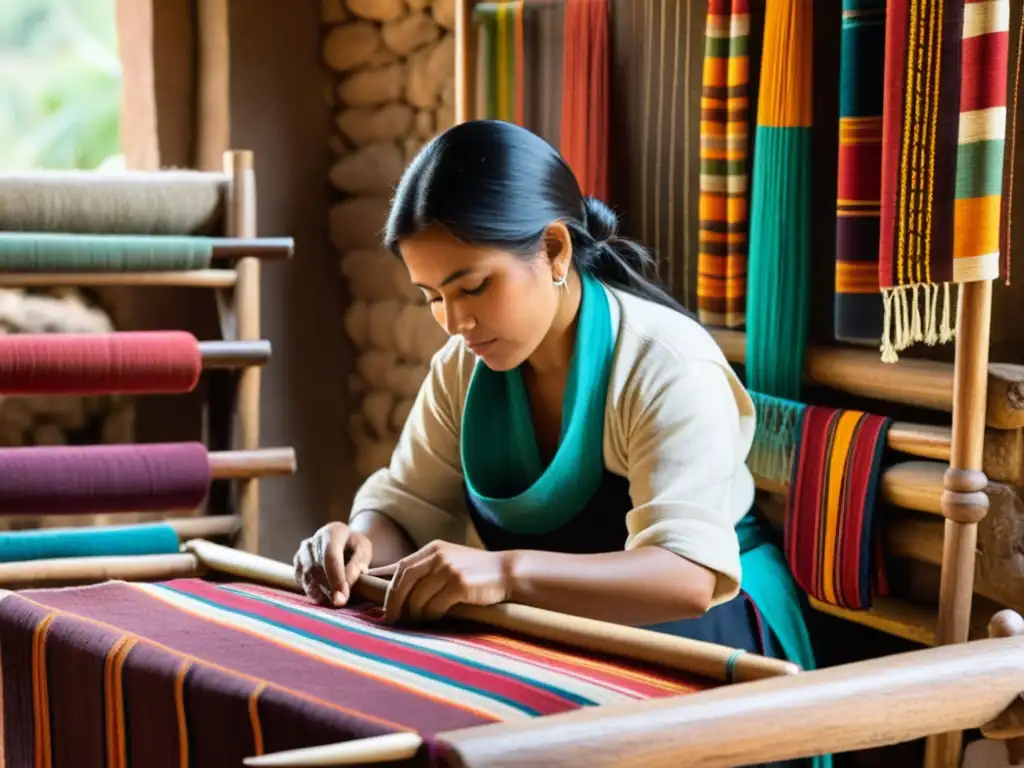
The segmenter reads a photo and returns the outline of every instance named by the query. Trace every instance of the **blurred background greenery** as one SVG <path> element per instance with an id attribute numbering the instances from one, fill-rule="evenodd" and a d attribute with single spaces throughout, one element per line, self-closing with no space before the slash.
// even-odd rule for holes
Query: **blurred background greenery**
<path id="1" fill-rule="evenodd" d="M 123 167 L 120 136 L 121 69 L 116 40 L 115 0 L 0 0 L 0 171 L 39 169 L 94 169 Z"/>

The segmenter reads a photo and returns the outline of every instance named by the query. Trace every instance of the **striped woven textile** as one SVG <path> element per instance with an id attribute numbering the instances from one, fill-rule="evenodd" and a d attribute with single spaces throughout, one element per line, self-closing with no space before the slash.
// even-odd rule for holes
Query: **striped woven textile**
<path id="1" fill-rule="evenodd" d="M 615 702 L 683 694 L 714 686 L 713 682 L 543 644 L 477 626 L 452 624 L 431 632 L 394 629 L 381 624 L 379 608 L 324 609 L 312 606 L 306 598 L 263 587 L 185 579 L 153 584 L 108 583 L 87 587 L 0 593 L 0 665 L 4 706 L 3 751 L 8 766 L 43 766 L 172 768 L 238 765 L 248 755 L 411 730 L 426 736 L 454 728 L 527 718 Z"/>
<path id="2" fill-rule="evenodd" d="M 897 361 L 897 352 L 917 342 L 946 343 L 954 337 L 951 284 L 999 277 L 998 239 L 1003 141 L 1005 131 L 1008 34 L 1008 0 L 917 0 L 913 3 L 891 2 L 887 10 L 883 137 L 882 216 L 880 240 L 880 284 L 884 297 L 883 361 Z"/>
<path id="3" fill-rule="evenodd" d="M 483 89 L 482 98 L 483 113 L 478 116 L 523 124 L 523 9 L 521 0 L 504 0 L 500 2 L 489 2 L 479 3 L 474 6 L 474 20 L 479 26 L 481 43 L 478 47 L 478 56 L 482 59 L 479 68 L 483 75 L 480 81 Z"/>
<path id="4" fill-rule="evenodd" d="M 953 279 L 956 283 L 997 278 L 999 274 L 1000 218 L 1005 137 L 1007 120 L 1007 91 L 1009 44 L 1009 0 L 967 0 L 964 7 L 959 128 L 955 198 L 953 261 Z"/>
<path id="5" fill-rule="evenodd" d="M 889 418 L 856 411 L 808 406 L 803 409 L 794 449 L 792 473 L 787 500 L 784 534 L 784 554 L 797 583 L 811 596 L 836 606 L 858 610 L 871 607 L 872 588 L 883 594 L 887 591 L 880 539 L 876 534 L 876 496 L 890 422 Z"/>
<path id="6" fill-rule="evenodd" d="M 840 69 L 838 185 L 837 198 L 834 335 L 837 340 L 856 342 L 879 342 L 882 335 L 883 306 L 879 288 L 879 234 L 884 53 L 886 0 L 843 0 Z"/>
<path id="7" fill-rule="evenodd" d="M 700 125 L 700 175 L 698 277 L 698 315 L 705 325 L 733 328 L 742 327 L 745 321 L 748 217 L 749 71 L 749 0 L 709 0 L 707 12 Z"/>

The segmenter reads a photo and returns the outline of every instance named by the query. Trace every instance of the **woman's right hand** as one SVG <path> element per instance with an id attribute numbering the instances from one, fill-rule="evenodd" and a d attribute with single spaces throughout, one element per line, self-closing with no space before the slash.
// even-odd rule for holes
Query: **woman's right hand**
<path id="1" fill-rule="evenodd" d="M 368 570 L 373 554 L 372 542 L 366 535 L 340 522 L 332 522 L 322 527 L 311 537 L 302 542 L 294 558 L 295 580 L 308 596 L 320 604 L 341 607 L 348 602 L 351 587 L 362 574 Z"/>

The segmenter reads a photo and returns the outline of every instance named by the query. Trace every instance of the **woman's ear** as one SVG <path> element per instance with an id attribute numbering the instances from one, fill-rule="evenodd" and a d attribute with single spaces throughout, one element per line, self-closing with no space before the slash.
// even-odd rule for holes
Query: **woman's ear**
<path id="1" fill-rule="evenodd" d="M 543 240 L 545 255 L 548 260 L 554 274 L 566 276 L 572 259 L 572 242 L 570 232 L 564 223 L 560 221 L 555 221 L 546 230 Z"/>

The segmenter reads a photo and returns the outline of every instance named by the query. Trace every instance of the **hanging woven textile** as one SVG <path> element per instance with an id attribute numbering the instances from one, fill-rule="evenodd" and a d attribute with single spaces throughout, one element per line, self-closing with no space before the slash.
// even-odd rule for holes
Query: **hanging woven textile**
<path id="1" fill-rule="evenodd" d="M 609 103 L 610 97 L 608 0 L 566 0 L 564 14 L 564 41 L 562 75 L 562 119 L 560 151 L 579 181 L 583 194 L 607 201 L 609 197 Z"/>
<path id="2" fill-rule="evenodd" d="M 891 420 L 885 417 L 854 411 L 807 405 L 802 412 L 796 435 L 787 500 L 784 540 L 785 556 L 796 581 L 809 595 L 832 605 L 857 610 L 871 608 L 872 592 L 884 594 L 888 591 L 876 522 L 877 492 Z"/>
<path id="3" fill-rule="evenodd" d="M 745 320 L 748 205 L 749 27 L 749 0 L 709 0 L 706 26 L 700 125 L 700 176 L 698 276 L 698 312 L 700 320 L 706 325 L 731 328 L 742 327 Z"/>
<path id="4" fill-rule="evenodd" d="M 748 468 L 755 477 L 779 489 L 787 487 L 792 475 L 794 452 L 806 405 L 796 402 L 751 391 L 750 394 L 755 406 L 756 418 L 754 439 L 747 460 Z"/>
<path id="5" fill-rule="evenodd" d="M 886 0 L 843 0 L 840 67 L 838 184 L 837 197 L 834 336 L 841 341 L 878 343 L 882 336 L 883 303 L 879 290 L 879 236 L 883 94 L 884 90 L 885 24 Z"/>
<path id="6" fill-rule="evenodd" d="M 522 125 L 555 147 L 560 146 L 561 106 L 561 85 L 562 69 L 564 5 L 560 2 L 531 2 L 527 0 L 522 5 L 523 48 L 524 54 L 520 59 L 524 73 L 519 90 L 523 99 L 523 120 Z"/>
<path id="7" fill-rule="evenodd" d="M 479 3 L 474 6 L 474 20 L 479 27 L 478 43 L 478 105 L 482 105 L 483 112 L 477 116 L 523 124 L 523 2 L 516 0 L 507 2 L 491 2 Z"/>
<path id="8" fill-rule="evenodd" d="M 752 175 L 748 293 L 745 371 L 747 388 L 776 397 L 799 400 L 809 322 L 812 131 L 813 0 L 767 0 Z"/>
<path id="9" fill-rule="evenodd" d="M 999 225 L 1006 116 L 1009 0 L 918 0 L 911 4 L 890 1 L 887 9 L 880 251 L 880 283 L 884 300 L 883 361 L 896 362 L 898 352 L 916 342 L 945 343 L 954 337 L 951 284 L 994 279 L 999 276 Z"/>

